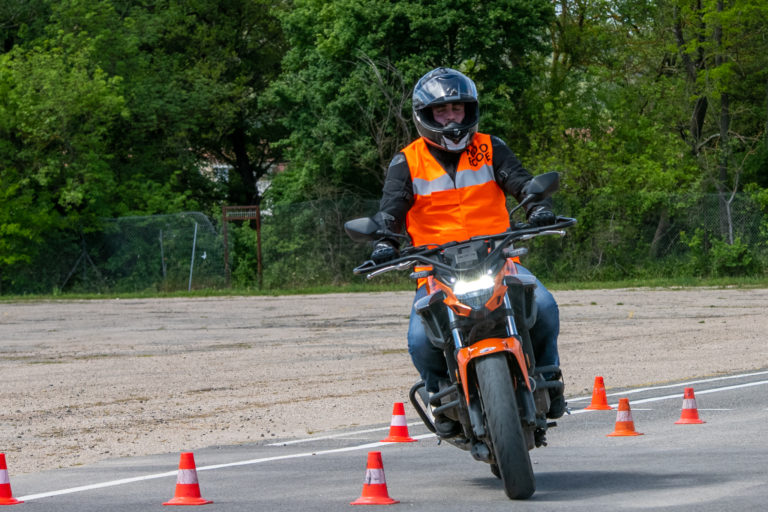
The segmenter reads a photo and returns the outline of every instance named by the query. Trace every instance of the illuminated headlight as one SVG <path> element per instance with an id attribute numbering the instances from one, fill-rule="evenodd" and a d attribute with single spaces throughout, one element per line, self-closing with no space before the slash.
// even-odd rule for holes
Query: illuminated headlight
<path id="1" fill-rule="evenodd" d="M 478 279 L 471 281 L 458 280 L 452 289 L 457 296 L 488 289 L 489 288 L 493 288 L 494 282 L 490 275 L 484 275 Z"/>
<path id="2" fill-rule="evenodd" d="M 490 298 L 493 292 L 494 284 L 493 278 L 489 275 L 485 275 L 476 280 L 468 281 L 458 280 L 452 288 L 458 300 L 474 309 L 481 309 Z"/>

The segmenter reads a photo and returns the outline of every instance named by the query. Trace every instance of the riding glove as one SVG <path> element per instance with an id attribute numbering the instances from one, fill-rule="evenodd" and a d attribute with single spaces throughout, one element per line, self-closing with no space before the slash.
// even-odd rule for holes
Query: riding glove
<path id="1" fill-rule="evenodd" d="M 388 241 L 386 240 L 381 240 L 376 243 L 370 258 L 377 264 L 381 264 L 396 258 L 399 256 L 399 250 Z"/>
<path id="2" fill-rule="evenodd" d="M 535 227 L 550 225 L 555 223 L 556 218 L 553 212 L 545 206 L 536 206 L 530 213 L 528 217 L 528 222 L 530 226 Z"/>

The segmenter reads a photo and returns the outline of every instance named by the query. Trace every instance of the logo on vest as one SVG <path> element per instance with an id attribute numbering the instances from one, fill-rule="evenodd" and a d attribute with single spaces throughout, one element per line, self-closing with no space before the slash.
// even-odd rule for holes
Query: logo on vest
<path id="1" fill-rule="evenodd" d="M 476 167 L 484 161 L 489 164 L 491 164 L 491 157 L 489 151 L 488 144 L 483 143 L 478 146 L 474 144 L 467 147 L 467 151 L 468 157 L 469 162 L 472 167 Z"/>

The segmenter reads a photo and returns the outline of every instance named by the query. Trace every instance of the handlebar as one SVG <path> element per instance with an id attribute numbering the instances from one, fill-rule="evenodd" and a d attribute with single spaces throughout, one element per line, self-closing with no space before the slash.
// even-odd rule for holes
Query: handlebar
<path id="1" fill-rule="evenodd" d="M 577 221 L 573 218 L 558 216 L 556 222 L 550 225 L 533 227 L 526 225 L 516 225 L 515 228 L 499 234 L 472 237 L 471 239 L 459 242 L 451 242 L 438 246 L 430 245 L 410 247 L 403 250 L 400 257 L 378 264 L 371 260 L 367 260 L 353 270 L 355 275 L 366 274 L 368 279 L 393 270 L 404 270 L 417 263 L 421 263 L 450 270 L 448 266 L 436 260 L 431 257 L 444 249 L 470 241 L 481 240 L 504 240 L 495 250 L 499 250 L 513 242 L 527 240 L 544 235 L 554 235 L 565 236 L 564 228 L 574 225 Z"/>

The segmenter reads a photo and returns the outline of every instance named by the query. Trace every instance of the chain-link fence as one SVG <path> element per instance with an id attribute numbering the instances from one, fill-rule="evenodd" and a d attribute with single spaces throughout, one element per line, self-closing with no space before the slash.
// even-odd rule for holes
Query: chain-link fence
<path id="1" fill-rule="evenodd" d="M 109 220 L 101 237 L 94 240 L 93 249 L 100 257 L 100 264 L 94 266 L 102 276 L 104 285 L 115 291 L 135 291 L 154 289 L 163 291 L 186 290 L 223 287 L 225 281 L 223 247 L 219 233 L 208 217 L 198 211 L 177 214 L 136 217 L 125 217 Z"/>
<path id="2" fill-rule="evenodd" d="M 220 236 L 208 217 L 198 211 L 168 215 L 134 216 L 105 220 L 101 231 L 74 234 L 70 233 L 52 233 L 31 262 L 2 269 L 2 294 L 57 293 L 61 292 L 84 293 L 167 291 L 222 287 L 225 282 L 222 245 Z"/>
<path id="3" fill-rule="evenodd" d="M 108 219 L 100 232 L 51 238 L 35 260 L 0 270 L 1 293 L 113 292 L 166 291 L 225 288 L 228 282 L 234 288 L 255 288 L 261 280 L 264 289 L 295 288 L 362 281 L 351 270 L 370 255 L 370 245 L 353 243 L 342 230 L 345 220 L 375 214 L 379 202 L 352 197 L 281 206 L 262 212 L 261 235 L 263 276 L 258 277 L 256 221 L 238 221 L 228 223 L 229 267 L 232 275 L 227 276 L 220 219 L 211 220 L 200 212 Z M 666 202 L 677 206 L 668 214 L 654 211 L 644 219 L 619 219 L 615 211 L 607 215 L 596 199 L 582 205 L 555 204 L 557 212 L 580 218 L 565 241 L 543 241 L 525 264 L 541 277 L 552 280 L 611 279 L 653 275 L 659 277 L 681 275 L 756 275 L 768 269 L 768 225 L 759 206 L 742 193 L 726 209 L 715 195 Z M 383 281 L 404 282 L 407 278 L 390 274 Z"/>
<path id="4" fill-rule="evenodd" d="M 263 287 L 268 288 L 300 288 L 309 286 L 342 284 L 357 279 L 352 273 L 352 268 L 360 264 L 370 253 L 370 245 L 353 243 L 345 233 L 343 227 L 344 222 L 353 218 L 372 215 L 377 211 L 378 201 L 366 200 L 351 196 L 334 200 L 321 200 L 298 204 L 278 206 L 262 213 L 262 227 Z M 256 235 L 249 223 L 232 223 L 234 235 L 230 237 L 230 245 L 233 286 L 252 286 L 258 282 L 256 274 L 257 264 Z M 401 279 L 389 275 L 383 282 Z"/>

